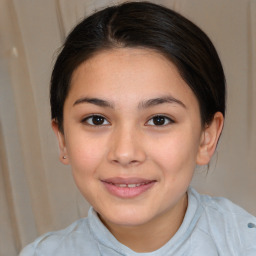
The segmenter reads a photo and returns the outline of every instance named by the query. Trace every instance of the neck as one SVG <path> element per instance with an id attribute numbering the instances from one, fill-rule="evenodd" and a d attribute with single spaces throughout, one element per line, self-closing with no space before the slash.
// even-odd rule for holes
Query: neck
<path id="1" fill-rule="evenodd" d="M 101 218 L 105 225 L 115 237 L 119 242 L 125 245 L 131 249 L 136 252 L 151 252 L 156 250 L 160 248 L 170 240 L 175 234 L 181 225 L 184 218 L 188 203 L 187 194 L 185 194 L 181 200 L 171 209 L 168 210 L 159 216 L 156 217 L 148 222 L 138 226 L 124 226 L 116 225 L 105 220 Z"/>

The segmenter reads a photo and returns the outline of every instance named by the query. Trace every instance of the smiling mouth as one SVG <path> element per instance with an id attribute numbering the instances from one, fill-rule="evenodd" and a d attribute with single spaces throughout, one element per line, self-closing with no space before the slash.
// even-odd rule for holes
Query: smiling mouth
<path id="1" fill-rule="evenodd" d="M 122 184 L 108 183 L 118 187 L 125 188 L 133 188 L 149 184 L 150 183 L 154 181 L 151 181 L 147 182 L 140 183 L 128 184 Z"/>
<path id="2" fill-rule="evenodd" d="M 102 180 L 102 182 L 109 193 L 115 196 L 123 199 L 127 199 L 136 197 L 144 193 L 153 187 L 156 182 L 156 180 L 146 180 L 135 178 L 128 179 L 116 178 L 111 178 L 113 179 Z"/>

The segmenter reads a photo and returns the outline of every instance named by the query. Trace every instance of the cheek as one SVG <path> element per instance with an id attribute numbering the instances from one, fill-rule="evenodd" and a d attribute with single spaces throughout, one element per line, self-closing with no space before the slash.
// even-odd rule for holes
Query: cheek
<path id="1" fill-rule="evenodd" d="M 169 137 L 160 139 L 152 148 L 151 154 L 151 158 L 156 162 L 158 166 L 160 166 L 163 171 L 164 169 L 164 175 L 172 176 L 175 180 L 176 175 L 181 175 L 185 174 L 186 175 L 193 172 L 196 165 L 196 158 L 198 149 L 198 145 L 197 136 L 190 131 L 182 132 L 182 130 L 178 131 L 169 135 Z"/>
<path id="2" fill-rule="evenodd" d="M 68 140 L 67 145 L 67 150 L 70 162 L 75 179 L 77 178 L 76 176 L 82 177 L 94 175 L 97 168 L 101 163 L 105 153 L 103 148 L 107 148 L 103 144 L 99 139 L 82 136 L 77 135 L 72 135 L 72 140 Z"/>
<path id="3" fill-rule="evenodd" d="M 82 195 L 87 199 L 89 203 L 94 204 L 94 198 L 100 198 L 96 195 L 99 191 L 98 184 L 99 172 L 98 174 L 99 167 L 104 159 L 105 152 L 103 150 L 105 147 L 96 140 L 88 138 L 84 138 L 80 136 L 72 136 L 72 140 L 67 145 L 68 156 L 70 161 L 70 163 L 72 170 L 72 174 L 75 182 Z"/>

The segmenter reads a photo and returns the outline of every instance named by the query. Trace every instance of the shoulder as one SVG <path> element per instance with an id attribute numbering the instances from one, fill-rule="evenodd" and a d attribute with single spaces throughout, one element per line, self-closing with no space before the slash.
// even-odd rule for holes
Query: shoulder
<path id="1" fill-rule="evenodd" d="M 60 255 L 64 256 L 67 255 L 80 255 L 80 251 L 85 251 L 89 253 L 88 255 L 97 255 L 97 245 L 91 234 L 89 225 L 88 224 L 88 219 L 84 218 L 77 221 L 72 224 L 66 228 L 62 230 L 54 232 L 50 232 L 43 235 L 38 238 L 32 243 L 25 247 L 21 252 L 19 256 L 30 256 L 53 255 L 57 256 Z"/>
<path id="2" fill-rule="evenodd" d="M 202 208 L 202 214 L 200 219 L 198 223 L 198 229 L 206 235 L 207 235 L 213 239 L 215 244 L 221 248 L 223 248 L 219 250 L 236 251 L 240 251 L 244 254 L 236 254 L 239 255 L 256 255 L 256 218 L 237 205 L 225 198 L 221 197 L 214 197 L 203 195 L 198 194 L 195 190 L 191 189 L 191 193 L 196 197 L 199 204 Z"/>

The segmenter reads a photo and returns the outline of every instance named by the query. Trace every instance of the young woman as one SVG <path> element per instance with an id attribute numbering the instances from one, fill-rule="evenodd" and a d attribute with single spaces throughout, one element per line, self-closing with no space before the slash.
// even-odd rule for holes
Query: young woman
<path id="1" fill-rule="evenodd" d="M 43 235 L 21 252 L 21 256 L 38 255 L 94 255 L 135 255 L 162 256 L 171 255 L 201 256 L 256 255 L 256 218 L 246 212 L 226 199 L 200 195 L 189 186 L 196 165 L 208 165 L 217 145 L 223 126 L 225 111 L 225 79 L 221 63 L 214 47 L 207 36 L 196 26 L 186 19 L 172 10 L 148 2 L 131 2 L 102 10 L 85 19 L 75 27 L 68 37 L 54 67 L 51 83 L 52 126 L 59 142 L 61 163 L 71 165 L 73 176 L 80 191 L 92 206 L 87 218 L 79 220 L 64 230 Z"/>

